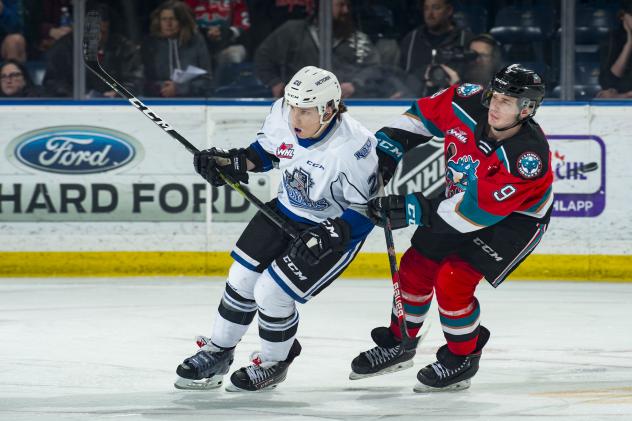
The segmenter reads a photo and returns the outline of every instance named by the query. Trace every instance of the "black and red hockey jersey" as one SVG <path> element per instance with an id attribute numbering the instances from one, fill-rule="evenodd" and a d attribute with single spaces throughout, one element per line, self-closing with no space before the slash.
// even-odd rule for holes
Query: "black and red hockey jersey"
<path id="1" fill-rule="evenodd" d="M 433 211 L 430 217 L 430 228 L 433 232 L 454 233 L 465 233 L 475 231 L 495 224 L 514 212 L 535 218 L 544 223 L 548 222 L 553 199 L 552 187 L 553 177 L 548 143 L 538 124 L 530 119 L 522 125 L 520 131 L 512 137 L 499 142 L 485 137 L 488 130 L 487 118 L 488 110 L 481 104 L 482 86 L 468 83 L 453 86 L 432 96 L 416 100 L 408 110 L 394 122 L 376 133 L 380 162 L 387 179 L 406 152 L 433 137 L 444 138 L 445 176 L 445 194 L 431 200 Z"/>

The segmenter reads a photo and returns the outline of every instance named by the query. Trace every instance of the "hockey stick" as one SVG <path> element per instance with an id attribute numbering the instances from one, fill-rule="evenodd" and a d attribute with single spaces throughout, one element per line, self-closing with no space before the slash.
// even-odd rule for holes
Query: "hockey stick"
<path id="1" fill-rule="evenodd" d="M 594 171 L 598 169 L 598 163 L 596 162 L 591 162 L 587 163 L 582 163 L 579 168 L 579 172 L 583 173 L 583 174 Z"/>
<path id="2" fill-rule="evenodd" d="M 84 29 L 83 50 L 84 60 L 87 67 L 105 83 L 120 95 L 124 97 L 135 107 L 193 154 L 200 151 L 179 133 L 167 122 L 159 116 L 131 93 L 103 69 L 98 58 L 101 17 L 97 11 L 89 11 L 87 15 Z M 299 236 L 296 230 L 256 197 L 231 177 L 218 171 L 221 178 L 232 188 L 239 193 L 294 240 Z"/>
<path id="3" fill-rule="evenodd" d="M 397 319 L 402 339 L 402 353 L 411 340 L 408 334 L 405 317 L 405 313 L 401 295 L 399 271 L 397 263 L 396 255 L 390 218 L 385 213 L 383 217 L 385 238 L 386 242 L 394 294 L 394 299 Z"/>

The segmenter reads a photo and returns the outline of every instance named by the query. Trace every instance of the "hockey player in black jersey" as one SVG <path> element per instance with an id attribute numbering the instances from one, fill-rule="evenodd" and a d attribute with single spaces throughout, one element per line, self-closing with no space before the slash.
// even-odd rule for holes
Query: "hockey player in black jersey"
<path id="1" fill-rule="evenodd" d="M 446 342 L 436 353 L 437 361 L 421 369 L 417 375 L 418 383 L 414 390 L 418 392 L 466 389 L 478 369 L 482 351 L 491 334 L 480 322 L 480 305 L 473 293 L 483 278 L 496 288 L 532 252 L 542 238 L 549 222 L 553 200 L 549 145 L 541 129 L 532 119 L 544 96 L 544 83 L 537 73 L 514 63 L 498 72 L 487 89 L 475 84 L 455 85 L 430 97 L 417 100 L 408 111 L 392 124 L 377 132 L 381 171 L 387 183 L 402 156 L 409 150 L 433 137 L 444 138 L 446 181 L 444 194 L 428 199 L 419 192 L 375 198 L 369 201 L 369 212 L 379 225 L 384 215 L 389 215 L 393 229 L 417 225 L 410 247 L 400 260 L 399 281 L 409 337 L 415 338 L 427 315 L 432 299 L 436 296 L 441 324 Z M 358 355 L 352 362 L 352 379 L 389 372 L 411 366 L 415 342 L 407 349 L 402 349 L 400 332 L 394 307 L 389 327 L 374 328 L 372 336 L 377 346 Z"/>

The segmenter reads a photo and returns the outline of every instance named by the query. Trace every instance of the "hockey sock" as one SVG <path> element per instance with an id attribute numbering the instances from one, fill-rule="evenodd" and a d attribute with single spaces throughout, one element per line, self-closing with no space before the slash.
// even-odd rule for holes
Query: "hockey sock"
<path id="1" fill-rule="evenodd" d="M 228 348 L 236 346 L 246 332 L 255 315 L 257 310 L 257 306 L 254 300 L 245 298 L 238 293 L 227 283 L 223 297 L 219 305 L 213 328 L 211 339 L 217 345 Z"/>
<path id="2" fill-rule="evenodd" d="M 266 360 L 271 361 L 284 361 L 287 357 L 295 338 L 297 332 L 299 319 L 298 312 L 294 311 L 289 317 L 274 317 L 268 316 L 259 310 L 259 335 L 261 339 L 262 346 L 261 353 Z"/>
<path id="3" fill-rule="evenodd" d="M 444 334 L 447 341 L 449 350 L 454 354 L 459 355 L 467 355 L 471 353 L 475 350 L 480 328 L 480 309 L 477 298 L 474 298 L 474 301 L 466 308 L 454 311 L 448 311 L 439 307 L 440 318 Z"/>
<path id="4" fill-rule="evenodd" d="M 407 331 L 409 337 L 414 338 L 423 324 L 429 310 L 433 296 L 433 292 L 420 296 L 401 291 L 402 301 L 404 308 Z M 393 299 L 393 307 L 391 315 L 391 320 L 390 329 L 396 337 L 401 339 L 401 333 L 399 327 L 399 322 L 396 313 L 395 301 Z"/>

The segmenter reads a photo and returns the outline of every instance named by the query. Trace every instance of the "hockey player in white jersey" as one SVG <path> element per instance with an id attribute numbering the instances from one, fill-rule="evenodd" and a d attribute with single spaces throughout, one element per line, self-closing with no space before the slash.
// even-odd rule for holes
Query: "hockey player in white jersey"
<path id="1" fill-rule="evenodd" d="M 285 379 L 290 364 L 300 353 L 301 347 L 296 337 L 299 320 L 295 302 L 305 303 L 320 292 L 342 273 L 355 257 L 373 226 L 365 214 L 367 201 L 377 192 L 378 162 L 374 135 L 346 113 L 346 108 L 342 102 L 339 82 L 332 72 L 308 65 L 296 73 L 285 88 L 285 96 L 274 103 L 255 141 L 248 148 L 225 150 L 214 148 L 195 154 L 194 161 L 195 170 L 216 187 L 224 185 L 217 169 L 242 182 L 248 182 L 248 171 L 257 172 L 278 168 L 282 173 L 278 197 L 267 204 L 301 233 L 295 241 L 260 212 L 255 215 L 242 234 L 231 254 L 234 260 L 230 268 L 224 294 L 218 309 L 210 338 L 199 337 L 199 351 L 178 366 L 175 387 L 185 389 L 210 389 L 219 387 L 233 360 L 234 350 L 257 313 L 261 350 L 253 355 L 251 364 L 232 372 L 227 391 L 256 391 L 274 387 Z"/>

